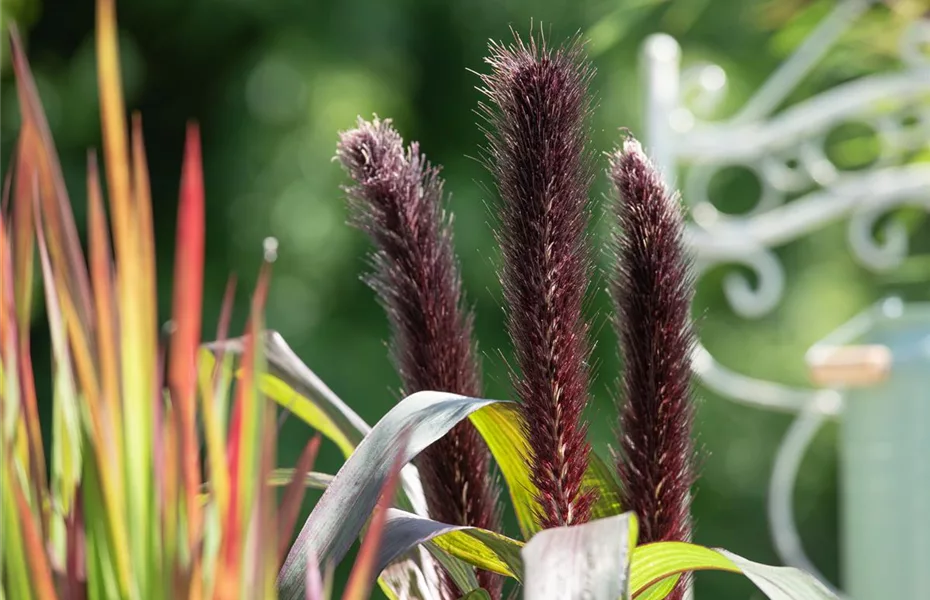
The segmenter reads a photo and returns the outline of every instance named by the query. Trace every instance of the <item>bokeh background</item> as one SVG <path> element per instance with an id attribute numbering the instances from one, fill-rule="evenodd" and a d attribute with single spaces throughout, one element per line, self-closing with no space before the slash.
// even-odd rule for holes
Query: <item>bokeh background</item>
<path id="1" fill-rule="evenodd" d="M 235 325 L 241 329 L 266 235 L 280 240 L 267 318 L 307 363 L 369 422 L 375 422 L 397 398 L 399 383 L 386 353 L 387 324 L 372 294 L 359 280 L 368 247 L 362 235 L 348 227 L 339 187 L 345 179 L 333 157 L 338 131 L 352 127 L 357 115 L 391 117 L 406 139 L 418 140 L 433 162 L 443 165 L 468 297 L 477 312 L 477 330 L 484 359 L 487 396 L 511 397 L 506 367 L 511 351 L 504 327 L 491 215 L 494 200 L 490 177 L 475 158 L 483 141 L 475 111 L 480 95 L 476 89 L 489 39 L 507 40 L 510 26 L 526 34 L 532 21 L 544 24 L 553 41 L 583 30 L 598 72 L 592 87 L 598 101 L 592 124 L 595 148 L 606 152 L 616 143 L 621 125 L 641 135 L 643 86 L 638 57 L 644 37 L 659 30 L 675 36 L 683 46 L 684 66 L 710 61 L 722 65 L 730 77 L 728 94 L 716 117 L 730 115 L 833 7 L 832 0 L 316 0 L 136 0 L 117 3 L 127 105 L 142 112 L 150 163 L 159 254 L 160 311 L 169 314 L 174 227 L 185 120 L 198 119 L 203 132 L 208 210 L 205 336 L 212 337 L 226 280 L 234 272 L 239 281 Z M 722 363 L 743 373 L 798 385 L 808 382 L 802 356 L 807 347 L 883 295 L 893 291 L 915 299 L 926 296 L 928 269 L 925 216 L 902 210 L 888 217 L 904 219 L 918 239 L 903 268 L 881 276 L 864 271 L 849 256 L 844 225 L 839 223 L 777 251 L 788 273 L 787 292 L 775 312 L 752 322 L 734 316 L 722 295 L 720 278 L 737 267 L 718 268 L 700 278 L 695 310 L 702 340 Z M 695 494 L 696 542 L 726 548 L 763 563 L 777 563 L 766 524 L 765 495 L 775 450 L 790 418 L 733 404 L 698 387 L 701 477 Z M 1 0 L 4 23 L 16 22 L 23 33 L 80 224 L 84 219 L 86 150 L 101 146 L 93 37 L 94 9 L 90 0 Z M 925 0 L 902 1 L 876 6 L 864 21 L 844 37 L 791 98 L 791 103 L 858 76 L 899 66 L 894 46 L 902 25 L 927 9 Z M 836 427 L 823 430 L 804 463 L 797 490 L 796 513 L 810 557 L 834 583 L 838 580 Z M 616 420 L 611 393 L 621 369 L 602 276 L 593 282 L 589 312 L 596 344 L 591 433 L 596 450 L 606 456 Z M 860 128 L 848 127 L 832 132 L 827 149 L 840 166 L 865 168 L 876 155 L 876 141 Z M 3 46 L 0 97 L 0 151 L 6 171 L 19 120 L 7 46 Z M 717 205 L 732 213 L 751 207 L 759 188 L 752 176 L 736 171 L 715 180 L 711 190 Z M 739 577 L 703 573 L 697 577 L 697 597 L 722 600 L 763 597 Z M 289 466 L 310 432 L 294 419 L 285 423 L 280 462 Z M 36 365 L 49 365 L 48 337 L 40 307 L 35 321 L 34 347 Z M 326 444 L 318 468 L 332 473 L 341 462 L 336 448 Z M 603 161 L 592 197 L 600 216 L 607 190 Z M 602 241 L 603 222 L 594 225 L 596 240 Z"/>

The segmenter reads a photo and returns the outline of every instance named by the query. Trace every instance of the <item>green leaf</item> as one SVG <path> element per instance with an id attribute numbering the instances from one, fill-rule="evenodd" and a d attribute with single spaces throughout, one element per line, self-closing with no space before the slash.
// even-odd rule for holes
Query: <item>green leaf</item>
<path id="1" fill-rule="evenodd" d="M 620 487 L 614 475 L 613 469 L 606 463 L 592 450 L 589 454 L 589 464 L 583 479 L 583 486 L 596 489 L 598 493 L 597 499 L 592 507 L 591 520 L 601 519 L 618 515 L 623 512 L 620 501 Z"/>
<path id="2" fill-rule="evenodd" d="M 770 600 L 836 600 L 836 596 L 809 574 L 794 568 L 769 566 L 753 562 L 721 549 L 713 549 L 682 542 L 660 542 L 637 547 L 634 551 L 631 566 L 631 587 L 634 600 L 656 600 L 661 599 L 658 584 L 671 585 L 663 580 L 689 571 L 714 570 L 745 574 Z"/>
<path id="3" fill-rule="evenodd" d="M 264 337 L 264 353 L 267 369 L 259 378 L 258 385 L 264 394 L 336 444 L 347 458 L 366 435 L 371 431 L 371 427 L 330 389 L 307 365 L 302 362 L 279 334 L 273 331 L 266 331 Z M 403 502 L 417 514 L 427 515 L 425 498 L 417 469 L 412 465 L 406 465 L 402 472 Z M 211 372 L 216 361 L 211 353 L 221 353 L 225 356 L 241 356 L 244 348 L 244 337 L 204 344 L 200 365 Z"/>
<path id="4" fill-rule="evenodd" d="M 284 600 L 295 600 L 302 597 L 307 554 L 311 553 L 322 563 L 338 563 L 356 538 L 376 505 L 380 491 L 396 456 L 400 455 L 402 463 L 407 463 L 428 446 L 443 436 L 456 424 L 473 412 L 497 401 L 464 397 L 458 395 L 426 391 L 410 395 L 392 408 L 360 443 L 354 452 L 335 476 L 308 518 L 290 551 L 278 578 L 279 589 Z M 410 434 L 409 443 L 402 447 L 397 447 L 402 432 L 409 429 Z"/>
<path id="5" fill-rule="evenodd" d="M 629 563 L 637 532 L 636 519 L 634 513 L 626 513 L 578 525 L 547 529 L 535 535 L 521 551 L 525 567 L 524 600 L 547 600 L 555 598 L 585 598 L 591 600 L 615 600 L 627 597 L 630 582 Z"/>
<path id="6" fill-rule="evenodd" d="M 325 490 L 331 482 L 334 476 L 328 473 L 314 472 L 312 471 L 307 473 L 304 483 L 307 488 L 321 490 Z M 294 475 L 294 468 L 280 468 L 272 471 L 269 478 L 269 485 L 276 487 L 282 487 L 288 485 L 291 481 Z"/>
<path id="7" fill-rule="evenodd" d="M 771 566 L 753 562 L 722 549 L 716 551 L 728 558 L 771 600 L 834 600 L 838 597 L 832 593 L 820 582 L 810 574 L 795 568 Z"/>
<path id="8" fill-rule="evenodd" d="M 461 597 L 460 600 L 491 600 L 489 593 L 483 589 L 476 589 Z"/>
<path id="9" fill-rule="evenodd" d="M 520 554 L 523 543 L 494 532 L 474 527 L 445 524 L 396 509 L 389 509 L 382 544 L 376 564 L 382 569 L 395 559 L 418 545 L 429 542 L 442 551 L 476 567 L 518 579 L 522 577 L 522 561 Z"/>
<path id="10" fill-rule="evenodd" d="M 469 418 L 484 439 L 496 461 L 507 484 L 522 536 L 526 540 L 542 529 L 537 516 L 540 508 L 536 498 L 536 488 L 531 479 L 528 456 L 530 452 L 522 424 L 522 416 L 517 405 L 508 403 L 491 406 L 472 414 Z M 589 466 L 584 477 L 584 485 L 596 489 L 599 493 L 597 501 L 592 509 L 592 518 L 603 518 L 617 515 L 622 512 L 620 504 L 620 489 L 611 468 L 592 451 L 589 456 Z"/>
<path id="11" fill-rule="evenodd" d="M 470 592 L 480 587 L 474 568 L 467 563 L 447 553 L 436 546 L 431 540 L 423 544 L 423 548 L 427 550 L 432 557 L 446 572 L 459 589 L 464 592 Z"/>
<path id="12" fill-rule="evenodd" d="M 513 404 L 498 404 L 472 414 L 469 419 L 482 436 L 497 463 L 503 477 L 507 484 L 520 529 L 524 539 L 541 530 L 537 517 L 541 508 L 536 500 L 536 488 L 531 479 L 528 467 L 529 446 L 522 429 L 522 418 L 519 412 L 519 407 Z"/>
<path id="13" fill-rule="evenodd" d="M 728 559 L 712 549 L 701 546 L 679 542 L 661 542 L 638 546 L 634 549 L 631 562 L 631 587 L 633 598 L 638 598 L 650 587 L 668 577 L 695 570 L 720 570 L 740 573 L 739 569 Z"/>
<path id="14" fill-rule="evenodd" d="M 664 600 L 674 589 L 682 575 L 678 574 L 664 579 L 646 589 L 643 593 L 637 595 L 637 600 Z"/>
<path id="15" fill-rule="evenodd" d="M 3 583 L 9 590 L 13 597 L 27 600 L 33 597 L 30 584 L 32 573 L 27 564 L 23 538 L 21 533 L 14 493 L 15 484 L 12 480 L 15 475 L 11 458 L 11 453 L 7 454 L 6 441 L 5 439 L 0 441 L 4 446 L 4 455 L 0 460 L 0 528 L 0 542 L 2 542 L 3 561 L 0 565 L 5 579 Z"/>
<path id="16" fill-rule="evenodd" d="M 364 420 L 347 405 L 307 366 L 296 355 L 278 332 L 266 331 L 264 338 L 264 351 L 268 374 L 262 377 L 259 385 L 264 393 L 270 398 L 331 440 L 343 451 L 347 458 L 371 428 Z M 244 347 L 244 338 L 240 337 L 206 344 L 205 348 L 215 353 L 220 352 L 241 355 Z M 213 368 L 211 359 L 209 369 Z"/>

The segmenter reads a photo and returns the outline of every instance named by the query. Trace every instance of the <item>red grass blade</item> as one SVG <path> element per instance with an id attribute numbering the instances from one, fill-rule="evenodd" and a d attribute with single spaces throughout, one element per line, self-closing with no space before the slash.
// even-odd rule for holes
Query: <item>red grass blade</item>
<path id="1" fill-rule="evenodd" d="M 15 168 L 16 161 L 12 160 L 8 168 L 6 176 L 5 175 L 2 191 L 2 198 L 0 198 L 0 213 L 7 213 L 10 206 L 10 192 L 12 184 L 12 175 Z M 17 148 L 20 142 L 17 139 Z"/>
<path id="2" fill-rule="evenodd" d="M 234 303 L 237 280 L 235 275 L 231 275 L 228 280 L 224 293 L 220 314 L 218 321 L 216 337 L 217 341 L 225 341 L 228 337 L 229 325 L 231 320 L 233 307 Z M 217 356 L 217 364 L 221 361 L 222 355 Z"/>
<path id="3" fill-rule="evenodd" d="M 24 53 L 18 31 L 12 24 L 10 30 L 12 57 L 23 124 L 20 141 L 21 159 L 27 156 L 31 170 L 37 178 L 46 224 L 50 231 L 49 242 L 50 255 L 53 263 L 64 276 L 69 294 L 73 298 L 80 325 L 88 324 L 91 311 L 90 289 L 83 252 L 71 211 L 58 157 L 31 71 Z"/>
<path id="4" fill-rule="evenodd" d="M 404 465 L 401 451 L 395 459 L 392 470 L 383 487 L 381 497 L 371 519 L 370 525 L 360 549 L 343 596 L 343 600 L 366 600 L 371 590 L 372 582 L 376 575 L 373 571 L 386 519 L 387 510 L 393 503 L 401 469 Z M 409 430 L 402 433 L 400 447 L 406 447 L 410 434 Z"/>
<path id="5" fill-rule="evenodd" d="M 35 520 L 35 516 L 32 512 L 21 488 L 14 484 L 14 489 L 23 539 L 30 571 L 32 586 L 38 600 L 53 600 L 57 598 L 51 569 L 42 539 L 41 532 Z"/>
<path id="6" fill-rule="evenodd" d="M 117 481 L 122 481 L 122 412 L 120 400 L 119 363 L 119 346 L 116 332 L 118 327 L 115 291 L 113 284 L 112 257 L 106 220 L 104 210 L 96 155 L 92 151 L 88 153 L 87 177 L 88 209 L 88 225 L 90 268 L 96 314 L 96 338 L 102 397 L 102 406 L 105 411 L 103 442 L 107 447 Z"/>
<path id="7" fill-rule="evenodd" d="M 18 354 L 17 364 L 21 396 L 21 403 L 28 435 L 30 477 L 35 500 L 41 500 L 42 511 L 41 528 L 43 535 L 48 529 L 48 508 L 45 502 L 48 497 L 47 476 L 31 359 L 29 330 L 30 331 L 35 241 L 33 213 L 38 202 L 38 177 L 33 160 L 25 149 L 26 140 L 33 137 L 23 133 L 19 139 L 16 164 L 17 170 L 13 193 L 11 242 L 13 278 L 13 303 L 16 320 L 16 342 Z"/>
<path id="8" fill-rule="evenodd" d="M 279 566 L 282 564 L 290 547 L 293 532 L 295 528 L 300 509 L 306 490 L 304 481 L 308 472 L 312 469 L 316 459 L 321 441 L 320 435 L 316 434 L 305 447 L 296 464 L 292 479 L 282 497 L 279 509 L 278 520 L 278 528 Z"/>
<path id="9" fill-rule="evenodd" d="M 201 336 L 201 318 L 203 298 L 205 209 L 200 138 L 196 124 L 188 124 L 184 163 L 182 173 L 174 278 L 173 318 L 174 328 L 172 336 L 168 380 L 172 398 L 179 410 L 183 453 L 182 472 L 188 518 L 191 525 L 188 529 L 189 542 L 192 548 L 199 528 L 200 514 L 197 493 L 200 486 L 199 459 L 195 417 L 196 407 L 196 371 L 197 353 Z"/>
<path id="10" fill-rule="evenodd" d="M 237 572 L 237 558 L 241 556 L 241 547 L 245 533 L 243 529 L 244 519 L 241 513 L 245 508 L 243 504 L 245 494 L 242 486 L 250 483 L 242 479 L 243 462 L 245 458 L 243 450 L 244 445 L 249 442 L 246 432 L 247 423 L 243 416 L 254 414 L 254 404 L 257 400 L 254 393 L 254 366 L 258 343 L 256 326 L 261 318 L 267 298 L 270 274 L 270 266 L 267 262 L 262 266 L 252 303 L 249 320 L 247 324 L 242 359 L 242 375 L 237 383 L 236 396 L 230 423 L 227 451 L 230 476 L 230 497 L 229 510 L 224 520 L 225 549 L 224 556 L 224 568 L 232 572 Z"/>
<path id="11" fill-rule="evenodd" d="M 67 540 L 66 544 L 65 573 L 66 588 L 64 596 L 65 600 L 86 600 L 86 563 L 85 540 L 82 505 L 82 492 L 78 490 L 72 510 L 66 519 L 66 530 Z"/>

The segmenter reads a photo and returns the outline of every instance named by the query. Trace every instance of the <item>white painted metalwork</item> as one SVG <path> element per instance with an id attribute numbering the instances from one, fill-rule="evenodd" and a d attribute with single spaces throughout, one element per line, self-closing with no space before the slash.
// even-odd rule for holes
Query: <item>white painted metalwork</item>
<path id="1" fill-rule="evenodd" d="M 720 121 L 705 120 L 727 91 L 727 74 L 716 64 L 681 70 L 681 47 L 672 37 L 660 33 L 647 38 L 643 54 L 646 83 L 645 136 L 647 148 L 672 187 L 678 187 L 692 217 L 686 236 L 700 274 L 717 265 L 740 265 L 753 271 L 755 284 L 739 272 L 724 277 L 724 294 L 735 313 L 749 319 L 764 316 L 776 307 L 784 295 L 786 273 L 774 249 L 842 220 L 846 222 L 850 252 L 863 267 L 875 271 L 894 269 L 908 256 L 907 232 L 895 221 L 877 224 L 881 216 L 904 204 L 930 208 L 930 164 L 904 164 L 903 155 L 928 145 L 930 132 L 930 19 L 914 21 L 899 41 L 900 69 L 855 79 L 785 109 L 785 101 L 846 30 L 879 2 L 875 0 L 839 0 L 834 9 L 731 119 Z M 812 422 L 842 413 L 844 399 L 834 391 L 792 387 L 740 374 L 723 366 L 699 343 L 694 354 L 694 371 L 705 386 L 729 399 L 761 407 L 802 414 L 785 443 L 786 453 L 773 480 L 772 522 L 776 545 L 786 563 L 811 569 L 801 549 L 783 489 L 775 484 L 796 470 L 795 446 L 811 435 Z M 828 158 L 825 147 L 828 134 L 840 124 L 858 123 L 873 131 L 879 147 L 877 159 L 867 169 L 844 172 Z M 750 211 L 735 216 L 719 211 L 708 191 L 714 174 L 727 167 L 739 167 L 755 174 L 761 190 Z"/>

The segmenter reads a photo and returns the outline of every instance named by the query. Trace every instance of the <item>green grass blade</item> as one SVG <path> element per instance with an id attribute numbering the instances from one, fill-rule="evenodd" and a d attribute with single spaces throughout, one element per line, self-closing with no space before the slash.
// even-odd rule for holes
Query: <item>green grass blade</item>
<path id="1" fill-rule="evenodd" d="M 14 492 L 13 474 L 11 455 L 5 447 L 4 455 L 0 461 L 0 486 L 2 518 L 3 568 L 2 573 L 4 586 L 9 590 L 12 598 L 27 600 L 33 598 L 30 582 L 31 576 L 27 563 L 23 537 L 21 532 Z"/>

